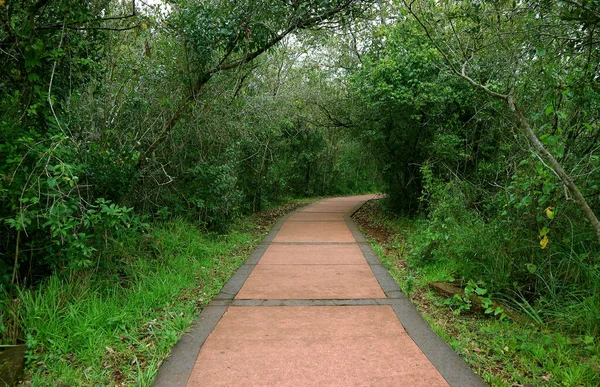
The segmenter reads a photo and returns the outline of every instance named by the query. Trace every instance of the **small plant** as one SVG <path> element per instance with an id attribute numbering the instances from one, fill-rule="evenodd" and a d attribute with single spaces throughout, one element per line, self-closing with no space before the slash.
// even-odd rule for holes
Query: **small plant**
<path id="1" fill-rule="evenodd" d="M 483 309 L 485 314 L 493 316 L 503 320 L 507 317 L 503 308 L 499 305 L 495 305 L 491 298 L 485 285 L 482 281 L 477 281 L 469 280 L 466 286 L 465 286 L 463 294 L 456 294 L 442 302 L 442 305 L 449 307 L 455 315 L 459 315 L 465 311 L 469 311 L 473 309 L 474 299 L 476 299 Z"/>
<path id="2" fill-rule="evenodd" d="M 405 280 L 405 284 L 404 289 L 405 293 L 409 296 L 414 292 L 415 288 L 415 277 L 411 275 L 408 275 Z"/>
<path id="3" fill-rule="evenodd" d="M 469 280 L 467 285 L 465 288 L 465 296 L 469 298 L 469 300 L 474 296 L 479 298 L 484 309 L 484 313 L 490 315 L 497 317 L 501 320 L 505 320 L 506 316 L 502 307 L 497 305 L 495 307 L 488 290 L 484 286 L 486 285 L 481 281 L 476 282 L 472 280 Z"/>
<path id="4" fill-rule="evenodd" d="M 504 314 L 504 310 L 505 309 L 500 306 L 493 306 L 493 301 L 488 297 L 486 297 L 481 299 L 483 308 L 485 309 L 483 313 L 490 315 L 494 314 L 493 315 L 501 320 L 503 320 L 507 317 L 505 313 Z"/>
<path id="5" fill-rule="evenodd" d="M 471 310 L 471 301 L 466 297 L 456 294 L 451 297 L 446 299 L 442 304 L 443 305 L 449 307 L 452 311 L 454 315 L 459 315 L 464 312 Z"/>

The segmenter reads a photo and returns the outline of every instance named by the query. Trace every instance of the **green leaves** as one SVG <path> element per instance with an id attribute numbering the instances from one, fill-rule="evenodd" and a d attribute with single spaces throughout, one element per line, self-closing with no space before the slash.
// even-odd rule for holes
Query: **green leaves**
<path id="1" fill-rule="evenodd" d="M 480 296 L 482 296 L 486 294 L 487 293 L 487 289 L 482 288 L 478 287 L 476 288 L 475 289 L 475 293 Z"/>
<path id="2" fill-rule="evenodd" d="M 32 219 L 28 217 L 25 213 L 21 212 L 14 218 L 9 218 L 4 220 L 5 224 L 6 224 L 10 227 L 18 231 L 22 231 L 26 230 L 28 226 L 32 224 Z"/>
<path id="3" fill-rule="evenodd" d="M 528 272 L 533 274 L 534 273 L 537 271 L 537 265 L 529 263 L 528 263 L 524 266 L 526 266 Z"/>
<path id="4" fill-rule="evenodd" d="M 49 188 L 54 188 L 56 185 L 56 178 L 48 178 L 46 182 Z"/>

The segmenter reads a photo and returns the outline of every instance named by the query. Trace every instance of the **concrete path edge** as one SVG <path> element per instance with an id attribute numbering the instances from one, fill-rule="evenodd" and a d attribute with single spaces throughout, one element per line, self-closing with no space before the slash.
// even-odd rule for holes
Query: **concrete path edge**
<path id="1" fill-rule="evenodd" d="M 387 297 L 394 300 L 391 304 L 396 315 L 408 334 L 451 387 L 483 387 L 488 386 L 486 382 L 470 368 L 468 364 L 441 338 L 435 333 L 421 315 L 414 304 L 404 293 L 368 243 L 359 244 L 361 250 L 379 283 Z M 355 207 L 352 211 L 345 215 L 344 219 L 359 243 L 366 240 L 351 217 L 356 212 L 367 202 L 364 202 Z"/>
<path id="2" fill-rule="evenodd" d="M 229 304 L 241 288 L 256 265 L 285 222 L 289 217 L 303 209 L 310 208 L 314 203 L 289 213 L 279 218 L 263 240 L 223 287 L 220 292 L 200 313 L 188 331 L 183 334 L 160 367 L 152 387 L 185 387 L 191 374 L 201 347 L 220 320 L 226 311 Z"/>
<path id="3" fill-rule="evenodd" d="M 352 300 L 233 300 L 287 219 L 299 211 L 312 207 L 315 203 L 291 212 L 280 218 L 246 261 L 223 287 L 221 291 L 201 312 L 188 332 L 184 333 L 160 367 L 153 385 L 155 387 L 185 387 L 191 374 L 201 347 L 222 317 L 230 305 L 266 306 L 293 305 L 319 306 L 324 305 L 361 305 L 370 304 L 391 305 L 399 320 L 409 335 L 450 386 L 463 387 L 482 387 L 487 385 L 479 375 L 475 374 L 450 346 L 435 333 L 421 316 L 414 304 L 402 292 L 399 286 L 371 248 L 366 239 L 350 217 L 367 202 L 363 202 L 344 215 L 344 221 L 350 229 L 369 265 L 388 299 Z"/>

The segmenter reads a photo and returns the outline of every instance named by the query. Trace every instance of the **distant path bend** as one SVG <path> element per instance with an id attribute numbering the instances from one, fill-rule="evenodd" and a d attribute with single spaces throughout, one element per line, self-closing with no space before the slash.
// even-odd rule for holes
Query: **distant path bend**
<path id="1" fill-rule="evenodd" d="M 375 195 L 349 197 L 326 199 L 287 215 L 278 222 L 261 244 L 200 315 L 190 333 L 185 334 L 162 366 L 154 383 L 154 387 L 245 386 L 267 385 L 282 386 L 409 386 L 413 387 L 454 386 L 487 386 L 450 347 L 431 330 L 376 256 L 349 216 Z"/>

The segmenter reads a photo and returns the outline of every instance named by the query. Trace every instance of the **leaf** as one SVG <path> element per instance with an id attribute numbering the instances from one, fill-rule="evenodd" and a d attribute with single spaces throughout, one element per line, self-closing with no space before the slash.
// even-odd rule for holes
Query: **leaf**
<path id="1" fill-rule="evenodd" d="M 540 244 L 541 248 L 544 249 L 546 248 L 549 241 L 547 236 L 545 234 L 544 237 L 541 239 Z"/>
<path id="2" fill-rule="evenodd" d="M 546 216 L 550 219 L 554 219 L 555 215 L 554 211 L 554 207 L 547 207 L 545 210 Z"/>
<path id="3" fill-rule="evenodd" d="M 475 290 L 475 292 L 476 294 L 481 296 L 486 294 L 487 293 L 487 289 L 485 289 L 477 287 Z"/>
<path id="4" fill-rule="evenodd" d="M 550 230 L 547 227 L 543 227 L 541 231 L 540 229 L 539 237 L 541 238 L 545 236 L 549 233 Z"/>
<path id="5" fill-rule="evenodd" d="M 540 57 L 546 56 L 545 55 L 546 53 L 545 49 L 541 48 L 536 48 L 536 54 Z"/>
<path id="6" fill-rule="evenodd" d="M 541 340 L 542 345 L 547 346 L 549 346 L 553 344 L 554 343 L 554 339 L 552 336 L 548 335 L 543 335 L 541 339 L 540 342 Z"/>
<path id="7" fill-rule="evenodd" d="M 41 80 L 40 76 L 36 73 L 31 73 L 29 74 L 28 75 L 28 79 L 30 82 L 34 82 L 39 81 Z"/>

